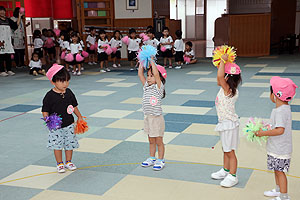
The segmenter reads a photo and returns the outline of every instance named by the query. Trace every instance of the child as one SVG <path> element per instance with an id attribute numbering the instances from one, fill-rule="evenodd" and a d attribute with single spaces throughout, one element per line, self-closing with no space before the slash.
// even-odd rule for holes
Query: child
<path id="1" fill-rule="evenodd" d="M 89 54 L 89 60 L 88 64 L 90 65 L 97 64 L 96 59 L 96 49 L 91 50 L 90 47 L 94 45 L 95 45 L 96 41 L 96 29 L 92 27 L 90 29 L 90 33 L 87 38 L 86 40 L 87 46 L 87 51 Z"/>
<path id="2" fill-rule="evenodd" d="M 57 164 L 57 171 L 61 173 L 65 172 L 65 168 L 73 171 L 77 167 L 71 162 L 72 158 L 73 150 L 79 147 L 78 141 L 76 136 L 74 133 L 74 118 L 72 114 L 73 112 L 78 118 L 78 120 L 83 120 L 80 111 L 79 113 L 78 104 L 76 98 L 72 91 L 68 88 L 69 84 L 70 76 L 69 72 L 61 65 L 54 64 L 48 71 L 46 75 L 50 81 L 54 88 L 49 91 L 45 96 L 43 100 L 42 113 L 44 118 L 54 113 L 62 117 L 62 123 L 61 128 L 49 131 L 47 148 L 53 150 Z M 65 166 L 62 160 L 62 149 L 66 150 L 65 151 L 65 157 L 66 159 Z"/>
<path id="3" fill-rule="evenodd" d="M 42 59 L 43 57 L 43 47 L 44 43 L 42 39 L 41 38 L 41 31 L 39 30 L 35 30 L 33 34 L 34 46 L 34 52 L 35 52 L 39 55 L 39 59 Z"/>
<path id="4" fill-rule="evenodd" d="M 168 66 L 167 65 L 167 58 L 169 62 L 169 67 L 171 70 L 172 66 L 172 46 L 173 40 L 171 36 L 169 36 L 169 29 L 168 27 L 164 27 L 163 30 L 163 37 L 160 38 L 160 45 L 165 47 L 166 49 L 166 51 L 162 52 L 162 56 L 164 59 L 164 67 Z"/>
<path id="5" fill-rule="evenodd" d="M 183 56 L 190 58 L 190 62 L 186 62 L 186 64 L 193 64 L 197 62 L 197 59 L 195 58 L 195 54 L 192 48 L 192 42 L 188 41 L 187 43 L 186 41 L 185 48 L 185 55 Z"/>
<path id="6" fill-rule="evenodd" d="M 142 42 L 146 45 L 150 45 L 156 48 L 156 50 L 160 42 L 155 38 L 154 39 L 155 33 L 153 30 L 154 29 L 150 29 L 148 30 L 147 31 L 147 35 L 150 39 L 146 41 Z"/>
<path id="7" fill-rule="evenodd" d="M 105 47 L 102 45 L 109 44 L 106 34 L 107 33 L 103 30 L 100 30 L 99 33 L 99 37 L 100 37 L 98 41 L 98 60 L 100 63 L 100 72 L 107 72 L 111 71 L 107 66 L 108 56 L 105 51 Z M 104 71 L 104 61 L 106 64 L 106 68 Z"/>
<path id="8" fill-rule="evenodd" d="M 82 50 L 83 50 L 81 44 L 80 45 L 79 40 L 77 32 L 73 32 L 71 36 L 72 44 L 71 42 L 68 48 L 68 53 L 70 53 L 74 56 L 74 60 L 71 62 L 65 62 L 68 64 L 73 66 L 73 75 L 81 76 L 81 63 L 85 61 L 78 62 L 80 61 L 76 61 L 76 56 L 77 54 L 81 54 Z M 77 69 L 76 67 L 77 65 Z"/>
<path id="9" fill-rule="evenodd" d="M 159 170 L 163 169 L 165 164 L 164 155 L 165 150 L 163 140 L 164 133 L 165 127 L 165 122 L 162 114 L 161 101 L 165 96 L 165 80 L 167 76 L 166 70 L 161 66 L 155 64 L 152 59 L 150 68 L 147 72 L 147 80 L 144 76 L 144 70 L 142 65 L 140 64 L 138 72 L 139 77 L 144 87 L 143 89 L 144 91 L 142 104 L 144 115 L 144 131 L 148 136 L 149 141 L 150 145 L 150 157 L 141 164 L 142 167 L 148 167 L 153 166 L 153 170 Z M 156 150 L 156 145 L 158 149 L 158 159 L 155 158 Z"/>
<path id="10" fill-rule="evenodd" d="M 270 83 L 271 87 L 270 100 L 276 104 L 276 108 L 272 110 L 271 117 L 271 124 L 272 130 L 263 131 L 261 130 L 256 133 L 257 136 L 268 136 L 267 143 L 267 160 L 268 170 L 275 170 L 275 176 L 276 188 L 270 191 L 263 192 L 266 197 L 277 197 L 272 200 L 288 200 L 290 199 L 287 192 L 287 178 L 285 174 L 288 172 L 290 165 L 292 150 L 292 117 L 291 108 L 288 102 L 291 101 L 295 94 L 298 87 L 291 79 L 287 78 L 283 78 L 276 76 L 271 78 Z"/>
<path id="11" fill-rule="evenodd" d="M 44 45 L 45 51 L 48 55 L 49 56 L 47 61 L 50 63 L 51 61 L 55 61 L 56 50 L 55 49 L 55 40 L 53 32 L 51 29 L 48 29 L 47 34 L 46 41 L 45 39 Z"/>
<path id="12" fill-rule="evenodd" d="M 184 60 L 183 58 L 184 52 L 184 43 L 182 39 L 182 32 L 181 30 L 177 30 L 175 33 L 177 38 L 175 41 L 174 45 L 175 55 L 175 62 L 177 63 L 177 67 L 176 65 L 175 69 L 180 69 L 183 67 L 181 66 Z"/>
<path id="13" fill-rule="evenodd" d="M 32 57 L 32 58 L 29 64 L 30 70 L 30 74 L 35 75 L 33 76 L 37 76 L 39 74 L 46 75 L 45 71 L 46 70 L 42 69 L 42 63 L 37 52 L 33 52 Z"/>
<path id="14" fill-rule="evenodd" d="M 122 47 L 121 34 L 119 30 L 115 30 L 113 34 L 113 39 L 112 37 L 109 43 L 111 46 L 111 48 L 117 48 L 117 49 L 116 53 L 112 53 L 111 56 L 111 57 L 113 60 L 113 67 L 118 68 L 116 67 L 121 67 L 120 62 L 121 56 L 121 52 L 120 50 Z M 118 66 L 116 65 L 116 61 L 118 62 Z"/>
<path id="15" fill-rule="evenodd" d="M 136 30 L 132 28 L 129 31 L 129 37 L 128 54 L 128 61 L 130 61 L 130 65 L 131 69 L 129 70 L 133 71 L 134 69 L 134 61 L 137 61 L 137 53 L 140 47 L 141 41 L 141 39 L 140 38 L 136 38 Z"/>
<path id="16" fill-rule="evenodd" d="M 68 49 L 70 44 L 69 41 L 70 41 L 68 33 L 65 31 L 61 31 L 60 36 L 60 41 L 61 39 L 60 46 L 60 53 L 61 51 L 60 57 L 62 53 L 65 53 L 66 55 L 67 49 Z M 69 72 L 69 64 L 66 63 L 66 68 Z M 63 63 L 64 63 L 64 60 L 60 61 Z"/>
<path id="17" fill-rule="evenodd" d="M 239 118 L 235 111 L 235 104 L 238 98 L 239 94 L 237 88 L 241 81 L 240 69 L 238 65 L 232 63 L 228 63 L 224 64 L 228 59 L 228 54 L 222 56 L 222 59 L 218 71 L 217 77 L 218 85 L 221 87 L 217 95 L 215 103 L 218 116 L 218 123 L 215 130 L 219 132 L 223 150 L 224 154 L 224 165 L 222 169 L 217 172 L 211 174 L 211 178 L 219 180 L 224 179 L 224 180 L 220 182 L 220 185 L 224 187 L 232 187 L 238 183 L 238 178 L 236 177 L 237 163 L 237 159 L 235 154 L 235 150 L 237 149 L 239 141 Z"/>

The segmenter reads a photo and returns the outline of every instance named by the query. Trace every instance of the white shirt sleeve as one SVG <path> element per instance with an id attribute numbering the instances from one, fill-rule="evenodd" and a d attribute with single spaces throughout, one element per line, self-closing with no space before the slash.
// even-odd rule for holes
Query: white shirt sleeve
<path id="1" fill-rule="evenodd" d="M 32 68 L 33 68 L 33 62 L 34 61 L 30 60 L 29 67 Z"/>

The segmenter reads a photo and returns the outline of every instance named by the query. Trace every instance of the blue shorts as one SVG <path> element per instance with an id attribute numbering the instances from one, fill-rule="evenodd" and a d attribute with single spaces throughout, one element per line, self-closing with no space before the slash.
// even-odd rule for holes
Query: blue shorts
<path id="1" fill-rule="evenodd" d="M 63 149 L 68 150 L 72 150 L 80 147 L 76 136 L 74 133 L 74 124 L 69 125 L 69 126 L 55 130 L 51 130 L 49 133 L 48 138 L 48 143 L 47 148 L 53 150 L 61 150 Z"/>

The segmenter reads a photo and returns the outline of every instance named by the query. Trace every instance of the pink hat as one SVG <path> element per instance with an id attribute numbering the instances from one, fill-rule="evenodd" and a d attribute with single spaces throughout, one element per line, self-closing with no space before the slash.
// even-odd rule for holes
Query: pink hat
<path id="1" fill-rule="evenodd" d="M 53 64 L 53 65 L 48 71 L 46 74 L 47 78 L 51 81 L 52 81 L 53 76 L 64 67 L 64 66 L 56 64 Z"/>
<path id="2" fill-rule="evenodd" d="M 167 77 L 167 73 L 164 67 L 160 66 L 161 65 L 156 65 L 157 68 L 160 73 L 163 77 L 165 80 Z"/>
<path id="3" fill-rule="evenodd" d="M 272 87 L 273 92 L 280 100 L 285 101 L 291 101 L 294 96 L 296 92 L 296 88 L 298 88 L 298 87 L 291 79 L 287 78 L 282 78 L 278 76 L 275 76 L 271 78 L 270 83 Z"/>
<path id="4" fill-rule="evenodd" d="M 240 68 L 237 64 L 228 62 L 225 64 L 225 73 L 235 75 L 237 75 L 241 73 L 241 72 Z"/>

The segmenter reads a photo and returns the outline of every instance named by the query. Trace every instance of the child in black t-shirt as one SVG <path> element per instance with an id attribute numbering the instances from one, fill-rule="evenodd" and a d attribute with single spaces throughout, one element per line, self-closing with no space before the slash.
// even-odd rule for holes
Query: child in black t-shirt
<path id="1" fill-rule="evenodd" d="M 54 150 L 55 158 L 57 162 L 57 169 L 59 173 L 65 172 L 65 168 L 71 170 L 75 170 L 76 166 L 71 162 L 73 150 L 79 147 L 78 141 L 76 136 L 74 133 L 74 118 L 72 114 L 74 112 L 78 119 L 78 120 L 82 120 L 82 116 L 78 109 L 78 104 L 75 96 L 72 91 L 68 88 L 69 84 L 70 76 L 69 72 L 61 65 L 54 64 L 48 71 L 46 75 L 51 82 L 55 86 L 46 95 L 43 100 L 42 113 L 44 118 L 54 113 L 58 114 L 62 119 L 62 123 L 61 128 L 49 131 L 48 142 L 47 148 L 53 150 Z M 65 153 L 66 161 L 65 166 L 62 160 L 62 149 L 65 149 Z"/>

